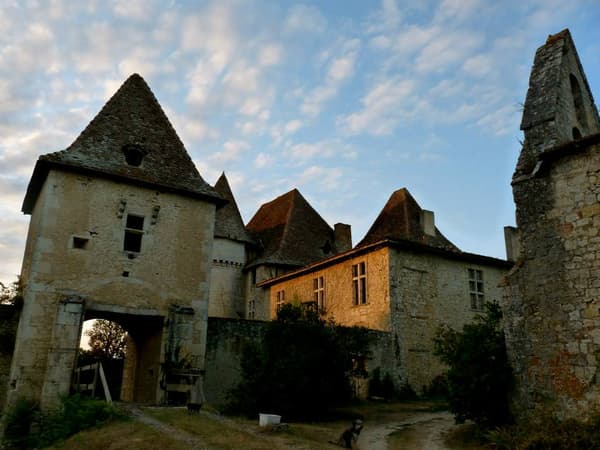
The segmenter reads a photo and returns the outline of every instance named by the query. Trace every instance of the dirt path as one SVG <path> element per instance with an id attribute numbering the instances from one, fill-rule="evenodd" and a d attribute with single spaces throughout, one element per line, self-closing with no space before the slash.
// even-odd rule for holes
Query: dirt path
<path id="1" fill-rule="evenodd" d="M 359 439 L 360 450 L 388 450 L 387 436 L 396 431 L 405 430 L 410 433 L 410 443 L 401 445 L 403 450 L 448 450 L 444 443 L 444 435 L 454 424 L 453 416 L 447 412 L 416 412 L 405 420 L 399 421 L 379 423 L 365 423 L 365 427 Z M 128 409 L 135 419 L 180 442 L 190 449 L 197 450 L 210 450 L 210 446 L 196 435 L 192 434 L 149 416 L 141 408 L 131 405 Z M 225 417 L 205 411 L 199 413 L 222 423 L 225 427 L 251 434 L 263 441 L 282 444 L 279 440 L 248 429 Z M 287 441 L 283 447 L 300 450 L 308 450 L 307 446 Z"/>
<path id="2" fill-rule="evenodd" d="M 401 422 L 393 422 L 375 425 L 371 424 L 365 424 L 365 428 L 359 440 L 360 448 L 366 450 L 388 450 L 387 436 L 396 431 L 412 429 L 415 443 L 408 446 L 402 445 L 403 450 L 448 450 L 444 443 L 444 435 L 454 424 L 453 416 L 447 412 L 436 412 L 434 413 L 418 413 Z"/>

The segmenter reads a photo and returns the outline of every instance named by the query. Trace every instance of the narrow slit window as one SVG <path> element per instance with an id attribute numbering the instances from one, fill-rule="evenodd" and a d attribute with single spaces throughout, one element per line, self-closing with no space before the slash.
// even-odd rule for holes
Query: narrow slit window
<path id="1" fill-rule="evenodd" d="M 129 214 L 127 216 L 124 237 L 124 251 L 131 252 L 139 253 L 141 251 L 142 239 L 143 235 L 144 217 Z"/>
<path id="2" fill-rule="evenodd" d="M 285 303 L 285 291 L 283 290 L 279 290 L 281 291 L 277 291 L 276 296 L 276 308 L 278 312 Z"/>

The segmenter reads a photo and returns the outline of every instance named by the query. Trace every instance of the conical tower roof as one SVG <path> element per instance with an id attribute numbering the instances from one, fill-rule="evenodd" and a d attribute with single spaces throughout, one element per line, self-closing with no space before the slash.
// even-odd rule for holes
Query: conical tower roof
<path id="1" fill-rule="evenodd" d="M 245 228 L 242 218 L 225 173 L 221 174 L 214 187 L 215 191 L 229 203 L 217 210 L 215 218 L 215 226 L 214 237 L 225 238 L 250 243 L 254 242 Z"/>
<path id="2" fill-rule="evenodd" d="M 306 200 L 296 188 L 262 205 L 246 227 L 263 249 L 257 259 L 249 264 L 267 263 L 294 266 L 302 266 L 320 260 L 337 252 L 334 246 L 334 231 Z"/>
<path id="3" fill-rule="evenodd" d="M 111 178 L 131 183 L 178 192 L 182 194 L 201 198 L 219 204 L 224 204 L 223 200 L 201 177 L 184 146 L 149 87 L 140 75 L 134 73 L 124 83 L 71 145 L 67 149 L 41 156 L 38 160 L 23 205 L 23 212 L 30 213 L 49 169 L 53 167 Z"/>
<path id="4" fill-rule="evenodd" d="M 392 193 L 386 204 L 363 239 L 356 247 L 359 247 L 375 243 L 386 239 L 399 241 L 406 240 L 452 251 L 460 251 L 457 247 L 442 235 L 436 227 L 435 230 L 435 237 L 425 234 L 422 223 L 422 209 L 406 188 L 402 188 Z"/>

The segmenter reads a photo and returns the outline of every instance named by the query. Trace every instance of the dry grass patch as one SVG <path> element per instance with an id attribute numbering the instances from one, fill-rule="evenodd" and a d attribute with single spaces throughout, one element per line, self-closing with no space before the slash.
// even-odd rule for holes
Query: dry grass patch
<path id="1" fill-rule="evenodd" d="M 144 424 L 132 420 L 117 422 L 98 428 L 80 432 L 63 442 L 48 448 L 52 450 L 118 450 L 147 449 L 158 448 L 162 450 L 185 450 L 189 449 L 182 442 L 176 441 Z"/>

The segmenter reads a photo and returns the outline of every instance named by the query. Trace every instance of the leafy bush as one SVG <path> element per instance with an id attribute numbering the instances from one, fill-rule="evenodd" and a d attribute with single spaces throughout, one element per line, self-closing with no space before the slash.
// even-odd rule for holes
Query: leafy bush
<path id="1" fill-rule="evenodd" d="M 487 303 L 485 314 L 477 318 L 473 323 L 465 325 L 460 333 L 446 326 L 440 327 L 434 340 L 435 353 L 449 368 L 447 372 L 448 388 L 448 399 L 450 410 L 454 413 L 457 423 L 463 423 L 467 418 L 484 427 L 490 427 L 507 423 L 511 421 L 509 409 L 509 391 L 512 381 L 512 372 L 507 359 L 504 335 L 501 326 L 502 314 L 498 303 Z"/>
<path id="2" fill-rule="evenodd" d="M 423 386 L 423 397 L 430 399 L 448 399 L 448 382 L 447 377 L 444 373 L 444 375 L 439 375 L 434 378 L 428 386 Z"/>
<path id="3" fill-rule="evenodd" d="M 561 421 L 547 414 L 543 414 L 539 417 L 516 425 L 499 428 L 489 432 L 486 437 L 490 445 L 499 450 L 573 450 L 583 449 L 590 450 L 600 450 L 600 415 L 596 414 L 589 422 L 580 422 L 572 419 Z"/>
<path id="4" fill-rule="evenodd" d="M 324 415 L 333 407 L 350 399 L 352 395 L 350 377 L 363 374 L 368 340 L 366 334 L 360 329 L 342 329 L 322 319 L 318 312 L 300 305 L 285 304 L 280 310 L 276 320 L 269 323 L 261 344 L 246 346 L 242 359 L 242 382 L 230 394 L 229 412 L 251 415 L 261 412 L 282 414 L 288 420 L 314 418 Z"/>
<path id="5" fill-rule="evenodd" d="M 8 411 L 5 421 L 5 429 L 4 442 L 9 448 L 22 449 L 38 448 L 48 446 L 54 442 L 62 440 L 82 430 L 106 423 L 113 419 L 122 417 L 115 407 L 105 402 L 74 395 L 63 399 L 61 408 L 56 412 L 45 414 L 41 413 L 36 403 L 22 399 L 18 400 L 14 408 Z"/>
<path id="6" fill-rule="evenodd" d="M 14 407 L 7 412 L 4 421 L 4 443 L 8 444 L 8 448 L 21 449 L 31 448 L 35 446 L 36 440 L 30 433 L 33 424 L 39 420 L 39 407 L 35 402 L 24 399 L 19 399 L 16 403 Z"/>

